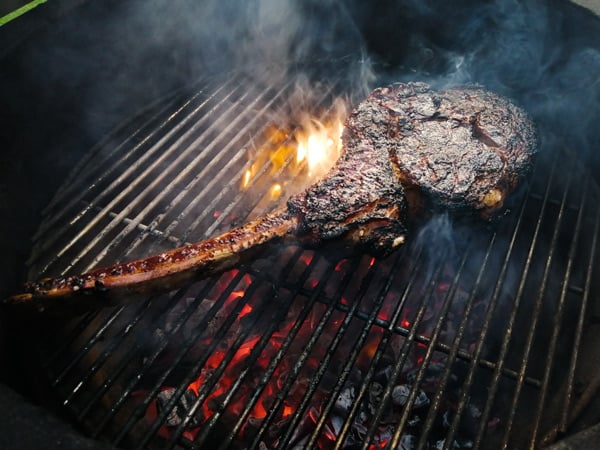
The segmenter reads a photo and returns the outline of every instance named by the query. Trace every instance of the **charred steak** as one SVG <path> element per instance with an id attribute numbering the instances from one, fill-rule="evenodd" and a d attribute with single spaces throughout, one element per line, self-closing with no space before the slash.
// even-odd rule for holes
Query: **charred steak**
<path id="1" fill-rule="evenodd" d="M 506 100 L 478 88 L 454 88 L 436 93 L 423 83 L 407 83 L 377 89 L 355 109 L 347 121 L 343 135 L 344 152 L 334 167 L 324 178 L 288 200 L 286 207 L 216 237 L 144 259 L 117 264 L 82 274 L 48 279 L 26 284 L 24 293 L 8 298 L 5 303 L 33 306 L 41 310 L 54 304 L 77 302 L 84 297 L 99 300 L 101 305 L 159 288 L 163 290 L 175 287 L 188 278 L 213 275 L 235 265 L 244 254 L 276 239 L 287 238 L 314 245 L 329 240 L 342 238 L 372 253 L 386 253 L 404 242 L 407 222 L 407 203 L 404 186 L 438 206 L 446 208 L 470 208 L 487 212 L 497 209 L 529 166 L 535 149 L 533 127 L 523 112 Z M 85 305 L 99 305 L 87 300 Z"/>
<path id="2" fill-rule="evenodd" d="M 399 177 L 407 191 L 412 209 L 442 209 L 469 211 L 477 210 L 485 217 L 502 207 L 505 198 L 517 185 L 520 178 L 530 169 L 537 145 L 534 127 L 523 111 L 506 99 L 478 87 L 451 88 L 437 92 L 424 83 L 397 84 L 375 89 L 366 100 L 360 103 L 348 118 L 343 136 L 347 149 L 368 141 L 377 148 L 384 148 L 389 150 Z"/>

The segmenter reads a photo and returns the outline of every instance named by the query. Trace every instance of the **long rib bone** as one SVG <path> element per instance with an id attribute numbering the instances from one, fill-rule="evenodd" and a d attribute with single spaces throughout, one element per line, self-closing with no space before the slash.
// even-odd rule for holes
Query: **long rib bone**
<path id="1" fill-rule="evenodd" d="M 45 309 L 56 304 L 79 303 L 85 299 L 85 306 L 98 306 L 107 305 L 158 290 L 163 291 L 174 289 L 190 279 L 212 276 L 236 265 L 245 253 L 281 238 L 290 238 L 304 243 L 315 244 L 342 237 L 351 241 L 353 247 L 361 246 L 378 253 L 386 252 L 404 241 L 406 208 L 403 189 L 395 174 L 388 151 L 366 146 L 358 146 L 347 149 L 327 176 L 301 193 L 290 198 L 286 207 L 210 239 L 146 258 L 97 269 L 83 274 L 45 279 L 25 285 L 24 292 L 6 299 L 5 303 L 12 305 L 24 305 Z"/>
<path id="2" fill-rule="evenodd" d="M 108 301 L 117 300 L 141 292 L 149 292 L 157 288 L 163 290 L 175 287 L 198 274 L 209 276 L 223 271 L 235 265 L 246 251 L 295 232 L 298 225 L 297 219 L 289 215 L 285 209 L 277 211 L 210 239 L 145 258 L 101 268 L 82 274 L 42 280 L 32 283 L 28 283 L 25 287 L 26 292 L 9 298 L 7 302 L 13 304 L 25 304 L 42 301 L 40 307 L 51 306 L 51 302 L 57 300 L 61 301 L 70 297 L 83 297 L 90 294 L 97 298 L 102 297 Z"/>

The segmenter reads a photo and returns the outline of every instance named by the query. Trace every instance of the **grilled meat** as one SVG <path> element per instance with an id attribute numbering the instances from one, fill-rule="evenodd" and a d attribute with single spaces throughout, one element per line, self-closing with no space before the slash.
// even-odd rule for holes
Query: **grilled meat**
<path id="1" fill-rule="evenodd" d="M 288 200 L 286 207 L 214 238 L 147 258 L 99 269 L 83 274 L 43 280 L 27 284 L 23 293 L 7 299 L 7 303 L 30 305 L 41 309 L 70 300 L 77 302 L 85 296 L 99 300 L 101 305 L 159 288 L 163 290 L 173 288 L 189 278 L 213 275 L 235 265 L 245 254 L 272 241 L 287 238 L 314 245 L 330 240 L 342 238 L 372 253 L 385 254 L 405 241 L 408 207 L 403 184 L 414 194 L 428 199 L 435 206 L 454 209 L 467 207 L 488 212 L 497 209 L 529 165 L 534 149 L 534 136 L 531 125 L 523 113 L 507 101 L 495 95 L 477 88 L 456 88 L 436 93 L 423 83 L 408 83 L 377 89 L 355 109 L 347 121 L 343 135 L 343 154 L 327 176 Z M 99 304 L 86 300 L 85 305 Z"/>
<path id="2" fill-rule="evenodd" d="M 477 210 L 485 218 L 501 208 L 506 197 L 517 186 L 519 179 L 530 169 L 536 148 L 536 137 L 534 127 L 523 111 L 502 97 L 477 87 L 452 88 L 437 92 L 424 83 L 397 84 L 375 89 L 366 100 L 359 104 L 347 120 L 344 135 L 345 147 L 351 147 L 358 142 L 370 142 L 375 146 L 389 149 L 401 180 L 406 189 L 412 209 L 467 211 Z"/>
<path id="3" fill-rule="evenodd" d="M 299 220 L 298 236 L 305 242 L 314 244 L 344 236 L 348 240 L 372 253 L 383 254 L 404 242 L 407 205 L 402 185 L 396 176 L 392 160 L 387 149 L 356 141 L 355 145 L 347 146 L 334 168 L 328 175 L 299 194 L 290 198 L 287 203 L 288 211 Z"/>

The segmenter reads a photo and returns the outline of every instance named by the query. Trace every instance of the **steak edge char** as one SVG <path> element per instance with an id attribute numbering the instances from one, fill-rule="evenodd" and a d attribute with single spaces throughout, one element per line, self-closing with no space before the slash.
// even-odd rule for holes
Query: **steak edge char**
<path id="1" fill-rule="evenodd" d="M 386 149 L 357 141 L 354 146 L 344 146 L 344 152 L 332 170 L 322 179 L 288 200 L 287 206 L 291 214 L 298 217 L 300 223 L 299 234 L 301 238 L 313 245 L 343 236 L 346 242 L 356 245 L 374 254 L 385 254 L 404 242 L 406 233 L 407 213 L 407 205 L 404 190 L 400 181 L 396 176 L 390 152 Z"/>
<path id="2" fill-rule="evenodd" d="M 506 99 L 479 87 L 457 87 L 435 92 L 425 83 L 397 83 L 390 86 L 376 89 L 354 109 L 347 121 L 343 136 L 344 146 L 349 147 L 369 142 L 377 148 L 385 148 L 391 152 L 398 177 L 406 189 L 412 216 L 424 210 L 449 210 L 455 212 L 477 211 L 484 217 L 489 217 L 503 206 L 504 201 L 531 167 L 537 144 L 535 127 L 524 111 Z"/>
<path id="3" fill-rule="evenodd" d="M 477 209 L 485 216 L 501 207 L 504 200 L 530 166 L 535 149 L 535 134 L 532 124 L 522 111 L 506 100 L 479 88 L 455 88 L 435 93 L 424 83 L 398 83 L 375 91 L 355 109 L 347 120 L 343 135 L 343 153 L 330 172 L 322 179 L 288 200 L 285 207 L 215 237 L 143 259 L 120 263 L 81 274 L 46 279 L 26 284 L 23 292 L 4 300 L 9 305 L 22 305 L 42 310 L 54 305 L 76 305 L 95 307 L 128 300 L 137 296 L 176 288 L 189 280 L 215 275 L 238 264 L 241 258 L 251 256 L 254 250 L 279 239 L 289 239 L 314 245 L 327 241 L 342 239 L 375 254 L 386 254 L 405 241 L 408 208 L 417 210 L 416 204 L 425 201 L 440 209 Z"/>

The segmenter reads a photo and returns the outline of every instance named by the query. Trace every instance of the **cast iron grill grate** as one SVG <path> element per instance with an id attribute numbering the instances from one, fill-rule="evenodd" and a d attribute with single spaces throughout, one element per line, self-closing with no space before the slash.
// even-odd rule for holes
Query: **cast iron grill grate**
<path id="1" fill-rule="evenodd" d="M 579 373 L 587 311 L 597 295 L 598 187 L 569 148 L 543 149 L 527 185 L 515 197 L 508 214 L 495 224 L 451 223 L 447 217 L 436 217 L 413 232 L 410 242 L 388 258 L 376 259 L 366 255 L 348 256 L 324 249 L 308 250 L 293 246 L 277 248 L 222 276 L 202 280 L 170 294 L 88 313 L 71 320 L 57 319 L 40 345 L 50 383 L 67 408 L 90 435 L 127 448 L 516 448 L 541 445 L 567 429 L 589 395 L 575 389 L 589 375 Z M 177 93 L 158 102 L 103 141 L 76 168 L 46 210 L 30 261 L 32 277 L 87 270 L 99 265 L 161 251 L 204 238 L 271 209 L 308 181 L 295 171 L 298 180 L 287 180 L 294 160 L 288 155 L 279 165 L 266 158 L 248 187 L 240 190 L 240 181 L 250 166 L 248 153 L 262 146 L 290 145 L 295 130 L 286 121 L 290 99 L 297 101 L 298 79 L 279 87 L 260 85 L 239 74 L 227 79 L 200 81 L 195 94 Z M 310 99 L 315 116 L 326 116 L 335 96 L 345 92 L 343 82 L 320 86 L 321 97 Z M 272 180 L 282 180 L 283 194 L 274 199 L 271 195 Z"/>

